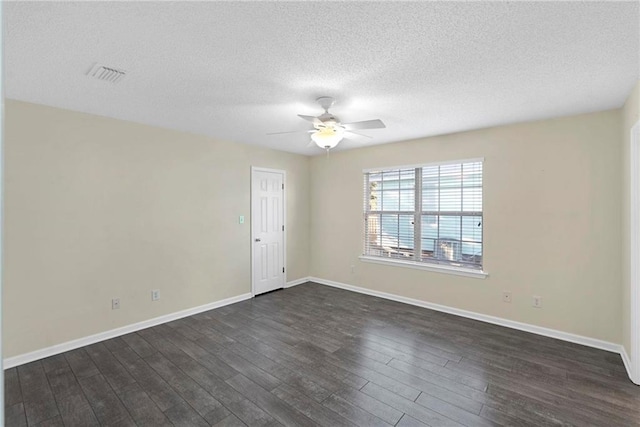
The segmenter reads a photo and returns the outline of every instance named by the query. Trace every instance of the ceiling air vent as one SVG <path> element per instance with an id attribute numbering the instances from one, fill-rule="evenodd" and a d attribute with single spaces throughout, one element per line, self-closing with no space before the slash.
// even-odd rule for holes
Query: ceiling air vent
<path id="1" fill-rule="evenodd" d="M 116 83 L 122 80 L 126 73 L 124 70 L 119 70 L 115 68 L 106 66 L 99 64 L 95 64 L 89 71 L 87 74 L 90 77 L 109 82 Z"/>

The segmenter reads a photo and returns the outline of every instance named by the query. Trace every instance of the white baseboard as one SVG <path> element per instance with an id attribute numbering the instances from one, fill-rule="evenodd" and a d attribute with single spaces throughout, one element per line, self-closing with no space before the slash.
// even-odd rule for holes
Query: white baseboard
<path id="1" fill-rule="evenodd" d="M 629 356 L 628 355 L 624 346 L 621 346 L 620 354 L 622 358 L 623 362 L 624 365 L 631 380 L 633 381 L 632 371 L 631 366 L 631 361 Z"/>
<path id="2" fill-rule="evenodd" d="M 304 277 L 291 281 L 287 282 L 284 287 L 285 289 L 288 288 L 302 284 L 307 282 L 311 280 L 310 279 L 309 277 Z"/>
<path id="3" fill-rule="evenodd" d="M 630 379 L 636 384 L 640 385 L 640 378 L 634 379 L 632 372 L 630 359 L 623 346 L 618 344 L 547 328 L 474 312 L 397 295 L 373 290 L 315 277 L 304 277 L 286 283 L 285 289 L 311 281 L 316 283 L 408 304 L 515 329 L 579 344 L 611 352 L 620 354 Z M 78 348 L 147 328 L 242 301 L 252 298 L 251 292 L 200 306 L 176 312 L 133 324 L 67 342 L 20 355 L 4 359 L 2 368 L 7 369 Z"/>
<path id="4" fill-rule="evenodd" d="M 626 350 L 622 345 L 621 348 L 620 354 L 630 379 L 634 384 L 639 385 L 640 385 L 640 373 L 636 373 L 636 375 L 633 375 L 633 372 L 631 360 Z"/>
<path id="5" fill-rule="evenodd" d="M 20 355 L 4 359 L 2 368 L 7 369 L 44 358 L 85 346 L 140 330 L 210 310 L 242 301 L 252 298 L 251 293 L 245 293 L 237 296 L 221 300 L 200 306 L 187 309 L 154 318 L 111 330 L 70 341 Z"/>
<path id="6" fill-rule="evenodd" d="M 601 340 L 556 330 L 497 317 L 469 311 L 388 293 L 373 290 L 315 277 L 310 277 L 309 280 L 316 283 L 365 294 L 399 302 L 430 309 L 480 321 L 558 339 L 583 345 L 616 353 L 622 354 L 623 348 L 621 345 Z"/>

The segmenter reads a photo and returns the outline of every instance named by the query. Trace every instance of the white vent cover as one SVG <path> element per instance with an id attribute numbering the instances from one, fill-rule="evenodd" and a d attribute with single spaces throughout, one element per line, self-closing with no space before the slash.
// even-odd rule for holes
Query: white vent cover
<path id="1" fill-rule="evenodd" d="M 112 67 L 108 67 L 100 64 L 96 64 L 88 71 L 87 75 L 94 78 L 101 80 L 107 81 L 112 83 L 116 83 L 120 81 L 125 75 L 126 71 L 117 69 Z"/>

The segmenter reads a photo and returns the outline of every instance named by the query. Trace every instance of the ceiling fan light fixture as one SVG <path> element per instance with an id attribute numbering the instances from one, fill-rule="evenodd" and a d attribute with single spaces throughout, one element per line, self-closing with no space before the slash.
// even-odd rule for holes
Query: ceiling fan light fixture
<path id="1" fill-rule="evenodd" d="M 343 139 L 344 135 L 344 128 L 337 126 L 335 127 L 325 127 L 318 130 L 311 134 L 311 138 L 314 143 L 319 147 L 328 150 L 337 146 L 339 142 Z"/>

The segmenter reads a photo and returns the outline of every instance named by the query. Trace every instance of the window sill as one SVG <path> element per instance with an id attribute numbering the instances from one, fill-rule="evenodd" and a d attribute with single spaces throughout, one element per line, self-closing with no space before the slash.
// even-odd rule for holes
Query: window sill
<path id="1" fill-rule="evenodd" d="M 484 271 L 471 269 L 462 267 L 455 267 L 446 265 L 430 264 L 412 261 L 405 261 L 394 259 L 388 259 L 380 257 L 362 255 L 358 258 L 364 262 L 401 267 L 417 269 L 441 273 L 475 278 L 484 279 L 488 276 L 488 273 Z"/>

